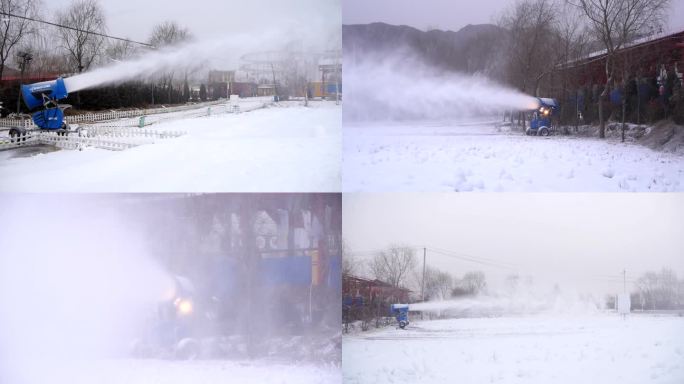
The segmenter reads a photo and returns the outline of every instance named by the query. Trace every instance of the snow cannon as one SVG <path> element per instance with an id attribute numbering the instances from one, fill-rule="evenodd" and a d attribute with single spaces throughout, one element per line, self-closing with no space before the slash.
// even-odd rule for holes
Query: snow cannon
<path id="1" fill-rule="evenodd" d="M 68 127 L 64 121 L 64 110 L 72 106 L 64 104 L 61 105 L 57 102 L 68 97 L 68 92 L 65 85 L 64 79 L 59 78 L 55 80 L 42 82 L 21 86 L 21 91 L 25 104 L 31 112 L 33 121 L 39 129 L 63 132 L 68 131 Z"/>
<path id="2" fill-rule="evenodd" d="M 530 121 L 530 126 L 526 131 L 526 135 L 532 135 L 547 136 L 555 129 L 554 120 L 560 109 L 560 105 L 556 99 L 546 98 L 538 98 L 539 103 L 539 107 L 533 111 L 532 117 Z"/>
<path id="3" fill-rule="evenodd" d="M 409 310 L 409 304 L 391 304 L 391 314 L 395 317 L 400 328 L 403 329 L 409 324 L 408 314 Z"/>
<path id="4" fill-rule="evenodd" d="M 174 283 L 171 290 L 157 305 L 155 317 L 151 318 L 146 330 L 140 339 L 134 340 L 131 353 L 138 357 L 165 357 L 185 360 L 197 358 L 200 353 L 200 344 L 197 334 L 197 328 L 201 328 L 199 311 L 196 307 L 196 292 L 193 284 L 188 278 L 181 276 L 173 276 Z"/>

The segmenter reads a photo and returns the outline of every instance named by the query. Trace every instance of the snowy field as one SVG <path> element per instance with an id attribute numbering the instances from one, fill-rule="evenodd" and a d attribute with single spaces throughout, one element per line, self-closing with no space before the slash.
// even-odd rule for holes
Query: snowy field
<path id="1" fill-rule="evenodd" d="M 338 384 L 342 382 L 340 368 L 335 366 L 321 367 L 310 365 L 293 365 L 247 361 L 242 362 L 220 361 L 176 361 L 154 360 L 131 360 L 112 360 L 97 362 L 88 362 L 73 369 L 68 365 L 53 367 L 43 365 L 33 372 L 24 371 L 21 380 L 26 383 L 90 384 L 94 383 L 105 384 L 215 384 L 234 383 L 257 384 L 288 383 L 311 384 Z"/>
<path id="2" fill-rule="evenodd" d="M 402 123 L 374 124 L 345 123 L 344 136 L 343 187 L 346 192 L 365 191 L 508 191 L 545 192 L 684 191 L 684 157 L 669 153 L 657 152 L 636 144 L 622 144 L 615 141 L 562 136 L 531 137 L 518 133 L 499 132 L 494 122 L 466 122 Z"/>
<path id="3" fill-rule="evenodd" d="M 586 317 L 539 317 L 456 319 L 412 322 L 406 330 L 388 328 L 347 337 L 343 341 L 343 381 L 350 384 L 367 383 L 596 383 L 652 383 L 671 384 L 684 383 L 684 317 L 653 317 L 645 315 L 632 315 L 625 321 L 617 315 L 595 315 Z"/>
<path id="4" fill-rule="evenodd" d="M 158 131 L 184 131 L 186 135 L 173 139 L 164 139 L 122 151 L 112 151 L 90 147 L 81 151 L 63 150 L 26 156 L 24 152 L 15 150 L 0 152 L 0 191 L 31 192 L 218 192 L 226 191 L 237 192 L 335 192 L 340 190 L 341 128 L 341 107 L 332 102 L 312 102 L 308 108 L 292 102 L 240 114 L 224 114 L 162 122 L 146 128 Z"/>

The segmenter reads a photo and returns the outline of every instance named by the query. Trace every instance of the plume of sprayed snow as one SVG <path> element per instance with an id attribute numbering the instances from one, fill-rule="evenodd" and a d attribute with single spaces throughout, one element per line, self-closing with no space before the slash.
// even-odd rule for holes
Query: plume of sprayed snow
<path id="1" fill-rule="evenodd" d="M 146 52 L 139 57 L 116 63 L 63 79 L 68 92 L 75 92 L 100 86 L 124 82 L 135 79 L 152 77 L 160 73 L 186 68 L 191 68 L 218 61 L 220 66 L 235 65 L 244 54 L 252 52 L 277 51 L 292 49 L 306 52 L 319 53 L 329 49 L 335 49 L 340 46 L 339 32 L 331 31 L 329 26 L 322 26 L 322 22 L 312 21 L 307 27 L 293 26 L 283 29 L 266 29 L 259 34 L 236 34 L 199 41 L 192 41 L 176 46 Z M 294 41 L 296 46 L 292 47 Z"/>
<path id="2" fill-rule="evenodd" d="M 426 64 L 414 55 L 401 52 L 382 56 L 364 57 L 360 60 L 348 56 L 344 56 L 345 78 L 345 107 L 343 112 L 345 119 L 361 121 L 378 120 L 431 119 L 456 118 L 484 114 L 490 115 L 506 110 L 531 110 L 539 107 L 538 99 L 496 83 L 480 75 L 470 75 L 445 71 Z"/>
<path id="3" fill-rule="evenodd" d="M 0 259 L 0 382 L 24 384 L 78 382 L 78 369 L 96 359 L 125 354 L 133 337 L 144 325 L 147 315 L 173 286 L 173 281 L 149 258 L 130 224 L 121 221 L 116 213 L 105 207 L 92 208 L 83 196 L 61 196 L 26 195 L 6 198 L 6 206 L 0 214 L 0 237 L 3 250 Z"/>
<path id="4" fill-rule="evenodd" d="M 472 297 L 440 301 L 434 301 L 410 304 L 410 310 L 437 313 L 443 316 L 464 317 L 479 317 L 517 315 L 542 314 L 546 313 L 570 315 L 579 314 L 591 314 L 596 313 L 602 309 L 601 302 L 592 297 L 582 296 L 574 292 L 561 292 L 557 290 L 542 294 L 536 286 L 531 289 L 516 290 L 497 294 L 484 294 Z"/>

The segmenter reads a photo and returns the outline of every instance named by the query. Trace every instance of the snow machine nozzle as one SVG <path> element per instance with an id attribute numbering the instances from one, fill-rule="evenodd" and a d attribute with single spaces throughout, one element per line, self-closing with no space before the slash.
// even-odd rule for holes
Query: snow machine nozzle
<path id="1" fill-rule="evenodd" d="M 59 106 L 58 101 L 68 97 L 68 93 L 63 79 L 59 78 L 55 80 L 36 83 L 21 86 L 21 90 L 24 101 L 29 110 L 32 111 L 41 108 L 32 114 L 33 121 L 40 129 L 60 129 L 64 128 L 64 115 L 63 110 L 66 106 Z"/>

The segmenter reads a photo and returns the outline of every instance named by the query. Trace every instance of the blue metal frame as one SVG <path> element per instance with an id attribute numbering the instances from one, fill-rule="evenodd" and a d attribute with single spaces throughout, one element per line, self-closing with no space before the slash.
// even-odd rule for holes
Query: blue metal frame
<path id="1" fill-rule="evenodd" d="M 21 92 L 25 103 L 30 111 L 34 111 L 39 108 L 43 109 L 32 113 L 32 118 L 35 124 L 41 129 L 54 130 L 63 128 L 64 124 L 64 114 L 57 102 L 68 97 L 68 93 L 63 79 L 59 78 L 55 80 L 25 85 L 21 85 Z"/>
<path id="2" fill-rule="evenodd" d="M 409 310 L 409 304 L 392 304 L 390 308 L 392 314 L 396 319 L 399 325 L 402 329 L 409 324 L 408 314 Z"/>
<path id="3" fill-rule="evenodd" d="M 560 107 L 559 103 L 556 99 L 552 99 L 538 98 L 539 104 L 539 109 L 535 110 L 534 115 L 530 122 L 530 131 L 536 131 L 543 127 L 547 127 L 549 130 L 552 129 L 552 118 L 558 111 Z"/>

